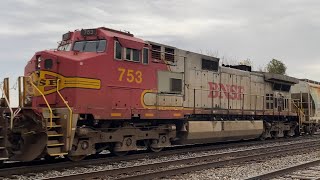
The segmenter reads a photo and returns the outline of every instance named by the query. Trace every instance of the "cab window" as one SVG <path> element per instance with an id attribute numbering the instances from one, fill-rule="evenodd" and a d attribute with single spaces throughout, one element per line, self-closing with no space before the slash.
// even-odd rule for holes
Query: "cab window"
<path id="1" fill-rule="evenodd" d="M 106 48 L 107 42 L 106 40 L 92 40 L 88 41 L 78 41 L 74 43 L 73 49 L 74 51 L 85 52 L 104 52 Z"/>
<path id="2" fill-rule="evenodd" d="M 64 42 L 60 43 L 57 49 L 59 51 L 70 51 L 71 49 L 71 43 L 62 43 Z"/>

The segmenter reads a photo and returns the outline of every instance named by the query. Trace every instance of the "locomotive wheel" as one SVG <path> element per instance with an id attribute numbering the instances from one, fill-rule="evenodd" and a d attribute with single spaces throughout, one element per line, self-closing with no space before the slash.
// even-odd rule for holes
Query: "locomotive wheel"
<path id="1" fill-rule="evenodd" d="M 147 146 L 147 150 L 153 152 L 159 152 L 163 150 L 163 148 L 155 148 L 151 146 L 151 140 L 146 140 L 144 141 L 146 148 Z"/>
<path id="2" fill-rule="evenodd" d="M 77 156 L 67 156 L 68 159 L 74 162 L 80 161 L 84 159 L 84 158 L 88 156 L 84 155 L 79 155 Z"/>
<path id="3" fill-rule="evenodd" d="M 110 154 L 114 154 L 113 155 L 121 157 L 126 155 L 130 152 L 128 151 L 115 151 L 115 147 L 116 149 L 115 145 L 117 144 L 113 143 L 115 144 L 112 144 L 109 151 L 112 153 Z"/>
<path id="4" fill-rule="evenodd" d="M 163 150 L 163 148 L 154 148 L 150 146 L 149 147 L 148 149 L 153 152 L 159 152 Z"/>

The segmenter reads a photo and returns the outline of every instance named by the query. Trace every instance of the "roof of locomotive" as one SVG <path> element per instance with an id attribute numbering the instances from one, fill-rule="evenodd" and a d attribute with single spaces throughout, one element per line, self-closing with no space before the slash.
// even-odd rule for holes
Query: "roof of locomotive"
<path id="1" fill-rule="evenodd" d="M 298 80 L 302 81 L 313 84 L 320 85 L 320 82 L 308 79 L 300 79 Z"/>
<path id="2" fill-rule="evenodd" d="M 135 37 L 134 36 L 134 35 L 127 31 L 120 31 L 104 27 L 100 27 L 96 29 L 101 29 L 106 35 L 112 37 L 121 38 L 133 41 L 140 43 L 145 43 L 145 41 L 139 38 Z"/>
<path id="3" fill-rule="evenodd" d="M 191 53 L 200 55 L 213 58 L 217 61 L 219 62 L 220 58 L 215 57 L 208 55 L 203 54 L 189 51 L 177 48 L 173 46 L 160 43 L 151 41 L 145 41 L 141 39 L 134 37 L 134 35 L 127 31 L 121 31 L 108 28 L 104 27 L 100 27 L 96 29 L 102 29 L 106 35 L 113 37 L 122 38 L 140 43 L 155 44 L 153 45 L 163 46 L 171 48 L 188 53 Z M 253 73 L 257 75 L 261 75 L 264 76 L 266 81 L 279 82 L 291 84 L 297 84 L 299 81 L 299 79 L 285 75 L 275 74 L 263 72 L 255 71 L 251 71 L 251 66 L 240 65 L 228 66 L 224 65 L 220 65 L 220 68 L 232 69 L 244 72 L 248 72 Z M 300 79 L 301 81 L 305 81 L 311 83 L 320 85 L 320 82 L 318 82 L 306 79 Z"/>

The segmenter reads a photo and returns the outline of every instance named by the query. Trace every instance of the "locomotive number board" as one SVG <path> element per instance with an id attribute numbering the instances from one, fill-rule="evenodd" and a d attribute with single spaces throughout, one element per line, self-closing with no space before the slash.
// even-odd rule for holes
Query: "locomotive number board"
<path id="1" fill-rule="evenodd" d="M 82 29 L 81 31 L 81 35 L 84 36 L 93 36 L 97 35 L 97 30 L 95 29 Z"/>

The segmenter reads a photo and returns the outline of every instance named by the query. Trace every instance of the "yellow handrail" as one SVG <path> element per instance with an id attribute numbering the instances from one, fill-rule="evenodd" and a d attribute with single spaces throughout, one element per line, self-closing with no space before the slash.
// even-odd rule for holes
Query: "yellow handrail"
<path id="1" fill-rule="evenodd" d="M 300 112 L 301 113 L 304 115 L 305 115 L 303 111 L 300 109 L 302 108 L 300 108 L 296 105 L 294 101 L 292 101 L 294 105 Z"/>
<path id="2" fill-rule="evenodd" d="M 26 77 L 30 78 L 30 82 L 33 87 L 40 93 L 44 100 L 50 112 L 50 128 L 54 127 L 53 126 L 52 122 L 53 116 L 53 112 L 46 98 L 45 97 L 45 96 L 39 89 L 32 81 L 32 78 L 29 76 Z"/>
<path id="3" fill-rule="evenodd" d="M 71 137 L 72 127 L 72 117 L 73 113 L 72 110 L 68 104 L 67 100 L 66 102 L 65 100 L 61 94 L 59 90 L 59 85 L 60 79 L 58 79 L 57 82 L 57 92 L 62 100 L 63 100 L 64 104 L 66 105 L 69 110 L 69 115 L 70 113 L 69 118 L 69 128 L 67 132 L 68 137 Z M 69 143 L 69 149 L 71 146 L 71 138 L 69 141 L 70 145 Z"/>
<path id="4" fill-rule="evenodd" d="M 293 105 L 300 111 L 299 115 L 300 113 L 299 117 L 300 117 L 300 115 L 306 116 L 302 110 L 302 109 L 297 106 L 293 100 L 292 101 Z M 299 118 L 299 125 L 301 128 L 301 124 L 302 126 L 301 118 Z"/>

